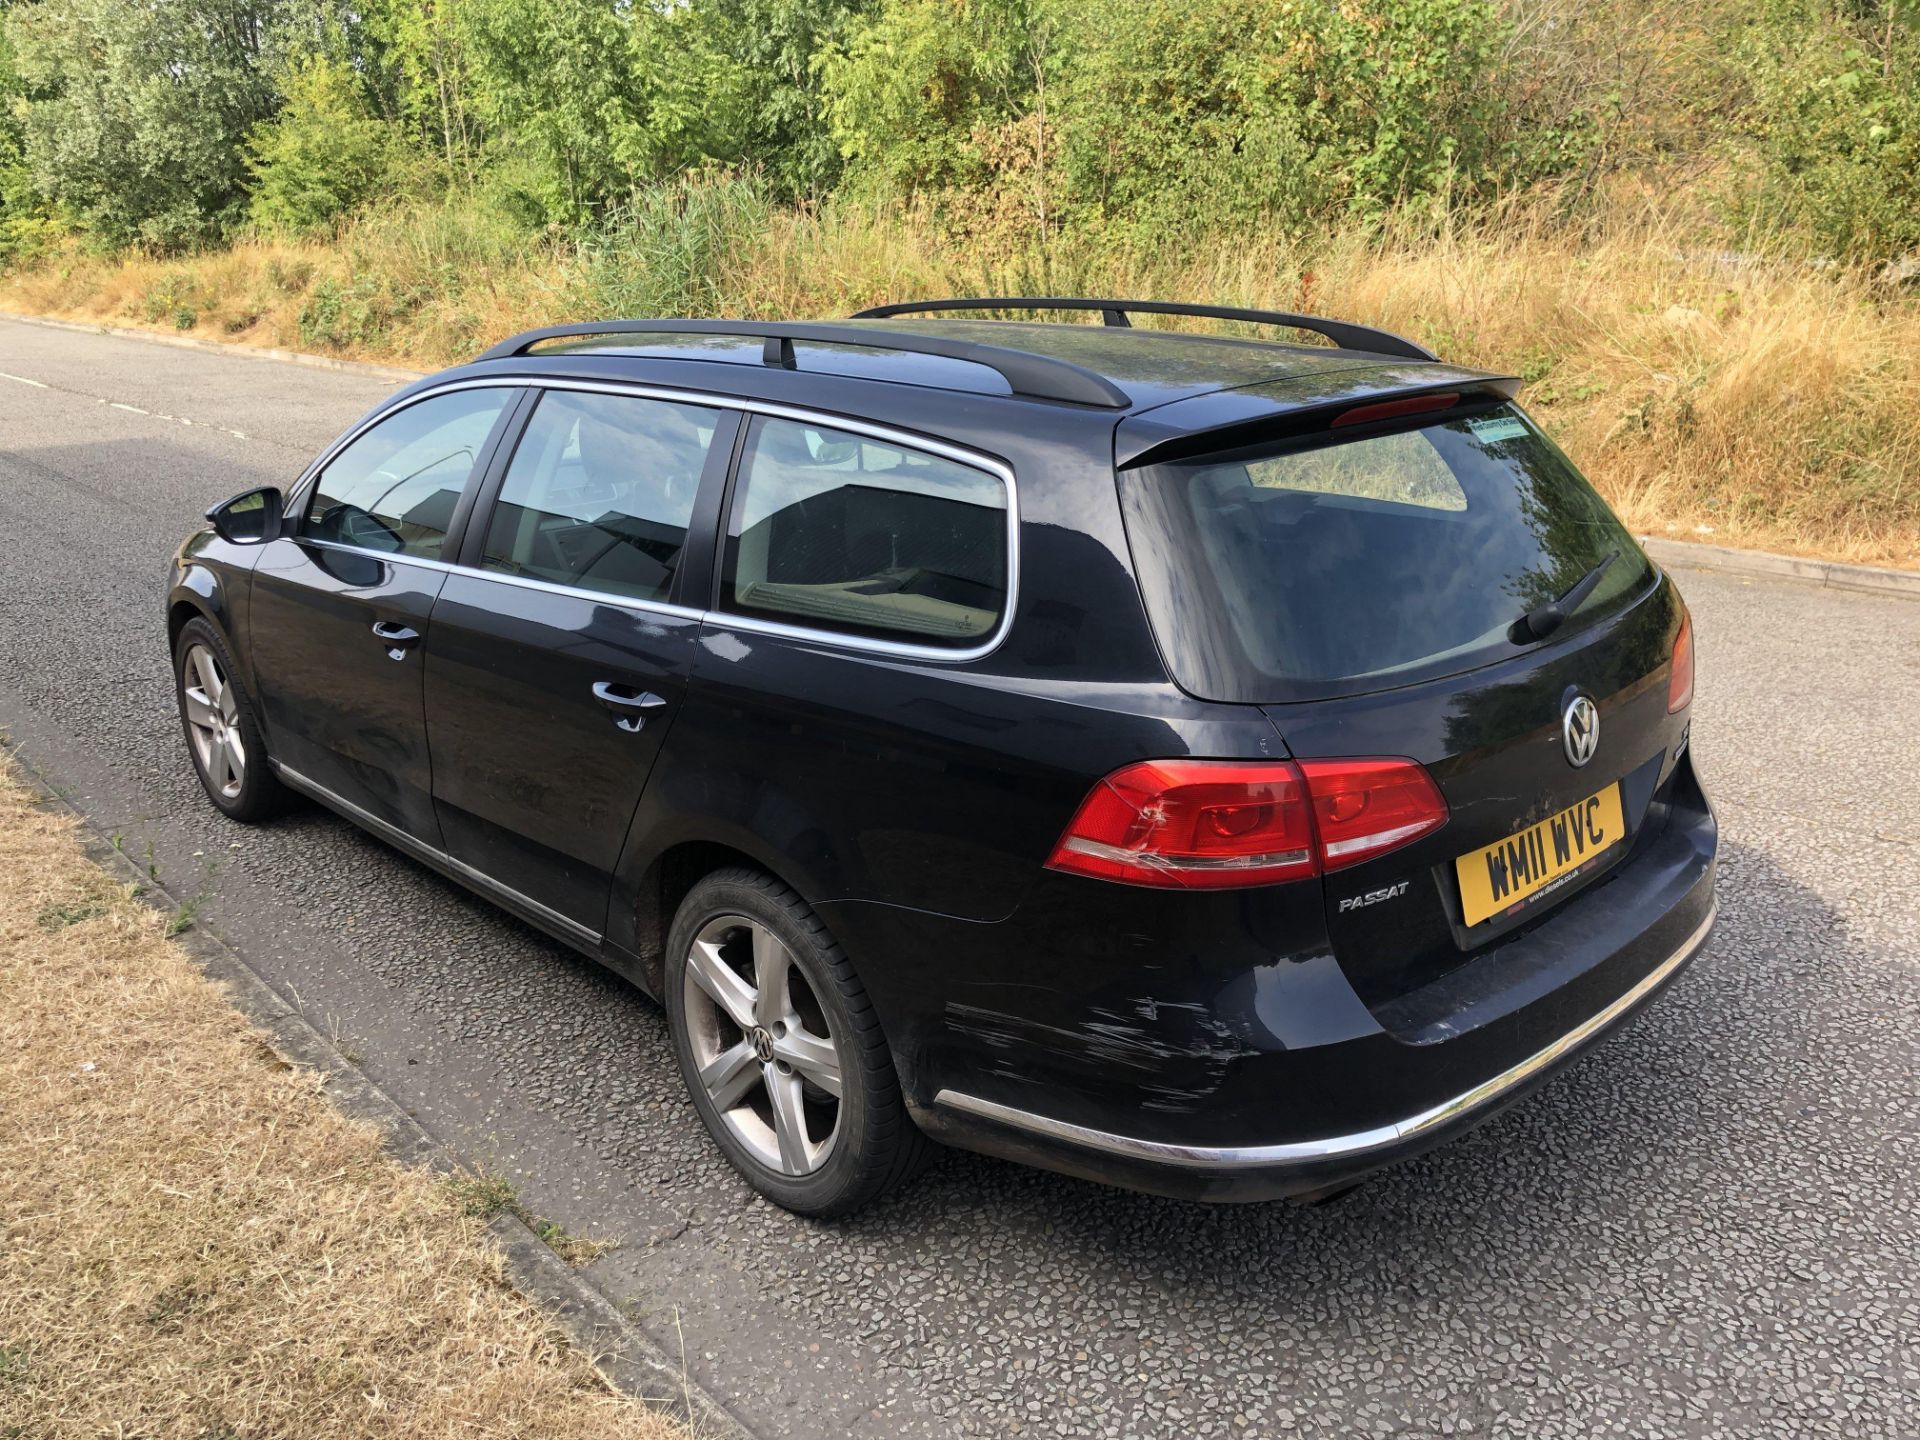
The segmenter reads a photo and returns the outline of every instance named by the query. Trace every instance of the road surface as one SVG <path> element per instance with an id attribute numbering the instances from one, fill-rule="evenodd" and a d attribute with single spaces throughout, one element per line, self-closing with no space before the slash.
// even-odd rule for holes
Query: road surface
<path id="1" fill-rule="evenodd" d="M 662 1012 L 637 992 L 328 814 L 310 809 L 254 831 L 228 825 L 201 798 L 174 717 L 160 607 L 165 560 L 209 503 L 255 484 L 290 480 L 314 451 L 390 389 L 378 379 L 0 321 L 0 727 L 87 812 L 180 891 L 207 895 L 204 919 L 458 1155 L 511 1177 L 532 1209 L 578 1234 L 621 1242 L 589 1272 L 709 1389 L 763 1434 L 801 1436 L 1107 1435 L 1912 1436 L 1920 1425 L 1920 615 L 1920 603 L 1682 570 L 1697 626 L 1700 676 L 1693 744 L 1724 823 L 1721 924 L 1710 950 L 1664 1001 L 1548 1088 L 1463 1141 L 1386 1174 L 1335 1206 L 1211 1208 L 1144 1198 L 953 1153 L 911 1190 L 851 1223 L 810 1225 L 759 1201 L 734 1179 L 699 1129 L 673 1067 Z"/>

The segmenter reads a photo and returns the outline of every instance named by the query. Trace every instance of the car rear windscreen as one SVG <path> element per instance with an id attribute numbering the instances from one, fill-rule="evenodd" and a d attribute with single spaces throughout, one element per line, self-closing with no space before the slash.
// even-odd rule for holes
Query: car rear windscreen
<path id="1" fill-rule="evenodd" d="M 1282 701 L 1377 690 L 1466 670 L 1519 652 L 1531 639 L 1514 625 L 1527 612 L 1567 594 L 1612 553 L 1616 556 L 1554 641 L 1628 605 L 1650 582 L 1653 570 L 1631 536 L 1563 454 L 1513 406 L 1504 405 L 1469 417 L 1345 441 L 1322 434 L 1284 444 L 1121 472 L 1119 482 L 1131 548 L 1151 619 L 1176 681 L 1201 698 L 1240 702 Z"/>

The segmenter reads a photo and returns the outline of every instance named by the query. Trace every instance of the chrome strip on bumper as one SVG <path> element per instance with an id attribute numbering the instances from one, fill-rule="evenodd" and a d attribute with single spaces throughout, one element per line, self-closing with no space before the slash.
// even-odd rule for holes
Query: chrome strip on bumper
<path id="1" fill-rule="evenodd" d="M 1717 916 L 1717 901 L 1703 921 L 1667 959 L 1610 1005 L 1535 1054 L 1477 1086 L 1413 1116 L 1369 1130 L 1312 1140 L 1243 1147 L 1184 1146 L 1123 1136 L 1042 1116 L 953 1090 L 940 1090 L 934 1103 L 1060 1141 L 1140 1161 L 1207 1171 L 1232 1171 L 1355 1158 L 1399 1144 L 1490 1103 L 1560 1060 L 1624 1015 L 1691 959 L 1704 943 Z"/>

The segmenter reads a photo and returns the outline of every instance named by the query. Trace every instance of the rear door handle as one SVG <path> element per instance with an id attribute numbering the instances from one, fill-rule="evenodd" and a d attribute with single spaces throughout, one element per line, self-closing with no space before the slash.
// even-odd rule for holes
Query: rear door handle
<path id="1" fill-rule="evenodd" d="M 373 635 L 388 647 L 387 653 L 393 660 L 404 660 L 409 649 L 421 638 L 417 630 L 395 622 L 375 621 L 371 627 Z"/>
<path id="2" fill-rule="evenodd" d="M 664 707 L 668 703 L 664 698 L 656 694 L 613 682 L 602 681 L 593 683 L 592 691 L 597 701 L 615 716 L 615 724 L 624 731 L 637 732 L 643 728 L 647 713 Z"/>

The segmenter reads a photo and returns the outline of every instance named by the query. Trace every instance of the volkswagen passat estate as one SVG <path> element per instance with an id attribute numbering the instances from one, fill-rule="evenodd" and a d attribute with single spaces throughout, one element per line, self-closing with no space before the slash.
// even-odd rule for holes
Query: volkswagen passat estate
<path id="1" fill-rule="evenodd" d="M 999 299 L 885 307 L 839 323 L 628 320 L 532 331 L 392 396 L 294 481 L 217 505 L 176 558 L 166 607 L 185 738 L 211 802 L 235 820 L 261 820 L 294 793 L 314 799 L 626 976 L 662 1003 L 691 1101 L 726 1158 L 767 1198 L 814 1216 L 849 1212 L 905 1178 L 936 1140 L 1145 1191 L 1217 1200 L 1323 1196 L 1486 1118 L 1645 1005 L 1699 952 L 1713 922 L 1716 825 L 1687 751 L 1694 647 L 1682 597 L 1514 398 L 1515 379 L 1454 367 L 1393 334 L 1315 317 L 1125 300 Z M 1186 333 L 1197 318 L 1293 328 L 1330 345 Z"/>

